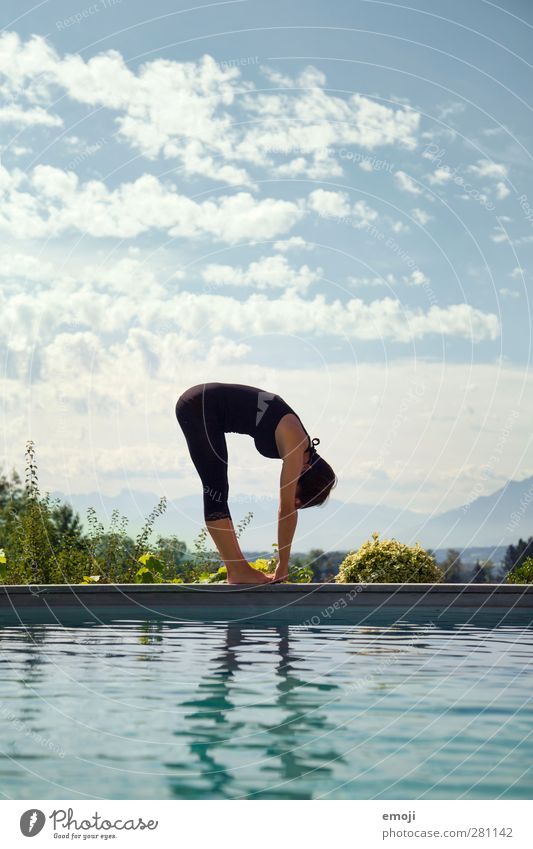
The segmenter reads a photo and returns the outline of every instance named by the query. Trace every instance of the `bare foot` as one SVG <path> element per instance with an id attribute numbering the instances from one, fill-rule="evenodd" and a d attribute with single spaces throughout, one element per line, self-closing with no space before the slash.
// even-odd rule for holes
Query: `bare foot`
<path id="1" fill-rule="evenodd" d="M 252 567 L 247 563 L 245 564 L 231 566 L 228 570 L 228 584 L 259 584 L 270 583 L 271 579 L 269 576 Z"/>

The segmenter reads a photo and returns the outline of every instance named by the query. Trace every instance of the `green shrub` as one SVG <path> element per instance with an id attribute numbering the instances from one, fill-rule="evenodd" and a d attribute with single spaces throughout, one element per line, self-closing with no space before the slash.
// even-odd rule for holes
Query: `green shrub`
<path id="1" fill-rule="evenodd" d="M 533 557 L 529 557 L 509 572 L 506 577 L 506 583 L 517 584 L 526 584 L 533 583 Z"/>
<path id="2" fill-rule="evenodd" d="M 371 540 L 365 541 L 357 552 L 350 551 L 341 564 L 335 581 L 339 583 L 427 583 L 441 582 L 442 572 L 431 555 L 417 543 L 412 547 L 393 539 L 379 540 L 379 533 L 373 532 Z"/>

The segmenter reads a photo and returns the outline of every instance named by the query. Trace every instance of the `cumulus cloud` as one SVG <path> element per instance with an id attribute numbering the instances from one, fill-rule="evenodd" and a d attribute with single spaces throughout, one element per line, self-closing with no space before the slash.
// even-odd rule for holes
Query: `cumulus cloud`
<path id="1" fill-rule="evenodd" d="M 308 208 L 322 217 L 326 218 L 339 219 L 357 229 L 363 229 L 369 225 L 378 218 L 378 213 L 364 201 L 360 200 L 350 205 L 348 194 L 344 192 L 318 189 L 311 192 L 308 198 Z"/>
<path id="2" fill-rule="evenodd" d="M 397 281 L 393 273 L 389 273 L 383 276 L 373 275 L 375 276 L 349 276 L 348 281 L 353 287 L 382 286 L 393 286 Z"/>
<path id="3" fill-rule="evenodd" d="M 283 256 L 264 258 L 244 268 L 212 265 L 204 270 L 204 279 L 219 281 L 225 278 L 229 285 L 263 286 L 266 291 L 239 298 L 224 294 L 177 290 L 173 283 L 164 286 L 139 260 L 128 258 L 106 268 L 88 267 L 79 281 L 72 274 L 52 275 L 47 287 L 25 291 L 23 283 L 7 296 L 0 288 L 0 306 L 4 320 L 0 327 L 0 340 L 11 347 L 23 350 L 45 346 L 74 326 L 76 333 L 98 333 L 103 339 L 114 333 L 117 339 L 134 329 L 132 337 L 147 357 L 144 333 L 171 340 L 176 333 L 191 339 L 221 335 L 228 337 L 275 332 L 291 334 L 304 332 L 310 336 L 337 336 L 364 340 L 387 339 L 405 343 L 434 334 L 464 337 L 475 341 L 496 338 L 500 331 L 497 317 L 464 303 L 443 307 L 432 306 L 428 311 L 404 306 L 395 298 L 376 299 L 368 304 L 357 298 L 327 299 L 323 293 L 304 298 L 301 293 L 321 274 L 321 269 L 291 268 Z M 409 281 L 416 286 L 428 279 L 420 271 L 420 276 Z M 269 297 L 269 289 L 276 291 L 277 297 Z M 279 294 L 283 281 L 290 284 Z M 394 279 L 389 276 L 384 279 L 389 283 Z"/>
<path id="4" fill-rule="evenodd" d="M 510 190 L 504 182 L 501 181 L 496 184 L 496 188 L 495 188 L 498 199 L 503 199 L 510 194 Z"/>
<path id="5" fill-rule="evenodd" d="M 350 207 L 348 195 L 344 192 L 330 191 L 322 189 L 318 189 L 311 192 L 308 199 L 308 207 L 313 211 L 324 217 L 341 217 L 349 215 L 350 211 Z"/>
<path id="6" fill-rule="evenodd" d="M 293 236 L 288 239 L 276 241 L 274 244 L 274 250 L 284 253 L 292 250 L 296 250 L 300 249 L 305 250 L 313 250 L 315 246 L 300 236 Z"/>
<path id="7" fill-rule="evenodd" d="M 37 126 L 57 127 L 62 126 L 63 122 L 60 117 L 49 113 L 41 107 L 25 108 L 23 106 L 15 104 L 11 104 L 0 108 L 0 124 L 9 124 L 22 127 Z"/>
<path id="8" fill-rule="evenodd" d="M 109 110 L 114 116 L 118 136 L 148 159 L 177 159 L 184 174 L 201 176 L 233 185 L 254 184 L 247 170 L 252 165 L 290 176 L 305 174 L 316 179 L 340 174 L 343 168 L 333 154 L 336 147 L 349 144 L 369 149 L 394 145 L 412 151 L 416 146 L 420 115 L 408 106 L 394 108 L 358 94 L 345 97 L 331 95 L 325 90 L 326 78 L 322 71 L 309 65 L 294 80 L 272 70 L 266 72 L 281 91 L 274 93 L 259 92 L 251 82 L 243 81 L 240 68 L 227 66 L 204 54 L 197 62 L 153 58 L 132 71 L 118 50 L 107 50 L 85 60 L 78 54 L 60 55 L 44 37 L 35 35 L 24 41 L 16 33 L 8 32 L 0 36 L 0 72 L 11 95 L 26 98 L 29 103 L 40 101 L 33 109 L 34 122 L 44 102 L 52 103 L 58 87 L 74 102 Z M 274 161 L 281 155 L 291 155 L 286 164 Z M 54 121 L 41 114 L 41 121 Z M 247 120 L 239 120 L 242 112 Z"/>
<path id="9" fill-rule="evenodd" d="M 504 199 L 511 193 L 505 181 L 508 177 L 508 169 L 504 164 L 496 163 L 486 159 L 479 159 L 475 165 L 470 165 L 467 169 L 481 179 L 485 178 L 495 182 L 494 189 L 496 196 L 499 200 Z"/>
<path id="10" fill-rule="evenodd" d="M 296 269 L 291 267 L 284 256 L 275 255 L 264 257 L 245 268 L 227 265 L 213 264 L 208 265 L 202 273 L 202 277 L 207 283 L 217 287 L 232 286 L 251 287 L 261 290 L 276 288 L 286 289 L 290 288 L 300 292 L 305 292 L 313 282 L 319 280 L 324 271 L 320 268 L 312 270 L 307 265 L 303 265 Z"/>
<path id="11" fill-rule="evenodd" d="M 425 210 L 418 208 L 414 208 L 411 213 L 414 220 L 422 226 L 426 226 L 432 218 L 432 216 L 428 214 Z"/>
<path id="12" fill-rule="evenodd" d="M 0 230 L 22 239 L 56 235 L 75 230 L 97 237 L 132 238 L 154 229 L 166 230 L 171 236 L 197 238 L 207 235 L 223 242 L 232 243 L 242 240 L 270 239 L 287 232 L 304 214 L 303 204 L 272 198 L 256 199 L 248 192 L 239 192 L 198 202 L 177 192 L 174 185 L 164 185 L 155 176 L 146 174 L 132 182 L 124 182 L 111 191 L 102 181 L 93 180 L 82 183 L 74 172 L 40 164 L 28 175 L 19 169 L 10 172 L 0 166 Z"/>
<path id="13" fill-rule="evenodd" d="M 479 159 L 475 165 L 469 165 L 468 170 L 480 178 L 487 177 L 497 179 L 505 179 L 508 175 L 508 170 L 505 165 L 496 163 L 485 159 Z"/>
<path id="14" fill-rule="evenodd" d="M 428 182 L 432 185 L 442 185 L 450 180 L 452 175 L 450 168 L 446 166 L 439 167 L 431 174 L 426 175 Z"/>
<path id="15" fill-rule="evenodd" d="M 423 272 L 419 269 L 414 269 L 410 275 L 402 277 L 403 282 L 409 285 L 419 286 L 429 284 L 431 279 Z"/>
<path id="16" fill-rule="evenodd" d="M 422 191 L 413 178 L 401 170 L 396 171 L 394 176 L 397 186 L 403 191 L 413 194 L 418 195 L 422 193 Z"/>

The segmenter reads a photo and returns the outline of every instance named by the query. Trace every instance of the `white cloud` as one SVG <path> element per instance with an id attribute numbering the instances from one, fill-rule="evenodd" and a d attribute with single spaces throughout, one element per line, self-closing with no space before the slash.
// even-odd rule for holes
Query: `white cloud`
<path id="1" fill-rule="evenodd" d="M 417 195 L 421 194 L 422 191 L 413 178 L 401 170 L 395 172 L 394 177 L 397 185 L 401 190 Z"/>
<path id="2" fill-rule="evenodd" d="M 4 251 L 0 256 L 0 277 L 13 280 L 19 279 L 37 281 L 50 281 L 53 277 L 55 269 L 52 264 L 32 255 L 25 254 L 18 252 Z"/>
<path id="3" fill-rule="evenodd" d="M 520 293 L 516 290 L 508 289 L 510 288 L 503 287 L 498 290 L 501 295 L 505 298 L 506 297 L 515 299 L 519 297 Z"/>
<path id="4" fill-rule="evenodd" d="M 10 124 L 23 127 L 36 126 L 58 127 L 62 126 L 63 122 L 59 117 L 49 113 L 41 107 L 25 108 L 16 104 L 11 104 L 0 108 L 0 124 Z"/>
<path id="5" fill-rule="evenodd" d="M 402 281 L 408 285 L 412 285 L 416 286 L 425 285 L 430 283 L 430 278 L 419 269 L 415 269 L 409 276 L 403 276 Z"/>
<path id="6" fill-rule="evenodd" d="M 490 236 L 491 240 L 496 243 L 500 243 L 509 242 L 509 238 L 506 232 L 501 225 L 496 225 L 493 230 Z"/>
<path id="7" fill-rule="evenodd" d="M 19 289 L 6 296 L 0 287 L 0 309 L 3 319 L 0 329 L 0 339 L 15 350 L 23 351 L 50 344 L 58 335 L 66 334 L 65 326 L 76 325 L 77 332 L 121 335 L 135 329 L 141 336 L 132 336 L 141 354 L 146 357 L 146 337 L 141 334 L 154 333 L 171 343 L 175 334 L 185 334 L 190 337 L 239 336 L 261 335 L 271 332 L 316 336 L 328 335 L 358 339 L 389 339 L 400 342 L 408 342 L 431 334 L 457 336 L 475 340 L 496 338 L 500 331 L 497 317 L 464 304 L 428 309 L 404 308 L 396 298 L 385 298 L 366 303 L 357 298 L 327 300 L 323 293 L 307 299 L 293 287 L 273 298 L 258 292 L 244 299 L 217 294 L 199 294 L 179 289 L 170 284 L 162 290 L 152 271 L 138 260 L 126 258 L 115 265 L 98 268 L 88 266 L 79 281 L 70 273 L 63 277 L 53 273 L 46 288 L 26 290 L 22 281 Z M 321 270 L 291 269 L 283 256 L 274 263 L 259 261 L 245 269 L 234 269 L 228 266 L 209 271 L 214 280 L 224 273 L 232 280 L 253 285 L 257 281 L 277 289 L 283 279 L 304 290 Z M 62 335 L 62 345 L 71 343 Z M 206 355 L 202 345 L 199 356 Z M 142 294 L 138 297 L 137 280 Z"/>
<path id="8" fill-rule="evenodd" d="M 315 180 L 320 180 L 332 177 L 337 177 L 342 175 L 343 171 L 339 161 L 332 156 L 329 151 L 323 155 L 319 152 L 315 152 L 311 158 L 300 157 L 290 160 L 288 163 L 277 166 L 274 171 L 278 176 L 285 177 L 294 177 L 305 176 Z"/>
<path id="9" fill-rule="evenodd" d="M 367 205 L 365 201 L 359 200 L 350 206 L 348 194 L 343 192 L 318 189 L 311 192 L 308 198 L 308 208 L 322 217 L 326 218 L 339 219 L 344 223 L 358 229 L 364 229 L 379 217 L 377 211 Z"/>
<path id="10" fill-rule="evenodd" d="M 0 229 L 16 237 L 29 238 L 57 235 L 74 229 L 95 237 L 131 238 L 154 229 L 163 230 L 176 237 L 199 238 L 206 235 L 228 243 L 244 240 L 269 239 L 285 234 L 304 214 L 303 204 L 272 198 L 255 199 L 251 194 L 243 192 L 198 202 L 178 193 L 173 185 L 165 186 L 154 176 L 146 174 L 131 183 L 126 182 L 111 191 L 102 181 L 93 180 L 82 184 L 74 172 L 66 172 L 51 166 L 39 165 L 28 175 L 16 168 L 11 174 L 0 166 Z M 21 190 L 24 184 L 34 192 Z"/>
<path id="11" fill-rule="evenodd" d="M 441 185 L 445 183 L 450 180 L 452 175 L 451 171 L 448 166 L 442 166 L 438 168 L 431 174 L 426 175 L 428 182 L 432 185 Z"/>
<path id="12" fill-rule="evenodd" d="M 340 174 L 341 166 L 332 154 L 334 148 L 351 143 L 367 149 L 395 145 L 411 151 L 416 147 L 420 115 L 408 106 L 397 108 L 384 105 L 359 94 L 343 97 L 330 95 L 325 91 L 326 77 L 319 69 L 308 66 L 294 80 L 270 70 L 270 81 L 283 88 L 273 93 L 259 92 L 252 83 L 242 80 L 240 68 L 223 66 L 207 54 L 197 61 L 178 61 L 170 59 L 151 59 L 132 71 L 118 50 L 113 49 L 94 55 L 86 61 L 78 54 L 60 55 L 43 37 L 34 35 L 25 42 L 14 32 L 0 36 L 0 73 L 4 73 L 10 93 L 31 101 L 54 102 L 57 87 L 63 89 L 71 100 L 92 107 L 102 107 L 114 113 L 119 136 L 148 159 L 177 159 L 185 174 L 202 176 L 234 185 L 254 184 L 246 170 L 248 164 L 277 170 L 271 156 L 298 152 L 290 163 L 277 165 L 291 177 L 303 173 L 317 179 Z M 248 116 L 247 122 L 240 119 L 241 109 Z"/>
<path id="13" fill-rule="evenodd" d="M 499 199 L 503 199 L 509 195 L 510 191 L 505 183 L 500 181 L 496 186 L 496 194 Z"/>
<path id="14" fill-rule="evenodd" d="M 260 294 L 254 294 L 244 301 L 216 295 L 193 295 L 189 293 L 181 293 L 165 304 L 165 315 L 179 327 L 191 333 L 205 332 L 207 327 L 211 333 L 233 332 L 261 335 L 272 331 L 291 334 L 347 336 L 363 340 L 384 339 L 406 342 L 432 334 L 458 336 L 476 341 L 497 338 L 500 331 L 497 316 L 476 309 L 465 303 L 444 307 L 432 306 L 428 311 L 404 309 L 397 299 L 386 298 L 366 304 L 359 299 L 327 301 L 322 294 L 310 299 L 301 298 L 291 289 L 275 300 Z"/>
<path id="15" fill-rule="evenodd" d="M 349 215 L 351 210 L 348 195 L 344 192 L 330 191 L 322 189 L 318 189 L 311 192 L 308 199 L 308 207 L 314 212 L 325 217 L 344 217 Z"/>
<path id="16" fill-rule="evenodd" d="M 518 279 L 522 280 L 524 276 L 525 272 L 523 268 L 519 266 L 515 266 L 512 270 L 509 275 L 512 279 Z"/>
<path id="17" fill-rule="evenodd" d="M 103 346 L 98 335 L 90 330 L 74 333 L 58 333 L 44 350 L 43 359 L 44 373 L 49 377 L 55 376 L 59 377 L 72 376 L 78 372 L 90 373 L 99 370 L 103 361 Z"/>
<path id="18" fill-rule="evenodd" d="M 411 214 L 415 221 L 424 227 L 428 224 L 431 219 L 432 221 L 432 216 L 427 213 L 426 211 L 419 208 L 414 208 Z"/>
<path id="19" fill-rule="evenodd" d="M 274 250 L 284 253 L 294 249 L 310 250 L 314 250 L 314 245 L 303 238 L 299 236 L 293 236 L 288 239 L 276 241 L 274 244 Z"/>
<path id="20" fill-rule="evenodd" d="M 466 109 L 466 105 L 460 101 L 452 102 L 446 105 L 439 105 L 437 108 L 437 112 L 439 120 L 444 121 L 453 116 L 464 113 Z"/>
<path id="21" fill-rule="evenodd" d="M 383 276 L 364 277 L 352 276 L 348 277 L 348 282 L 353 286 L 358 287 L 392 286 L 397 282 L 395 277 L 391 272 Z"/>
<path id="22" fill-rule="evenodd" d="M 251 350 L 251 346 L 241 342 L 235 342 L 221 335 L 215 337 L 212 341 L 207 354 L 207 361 L 211 361 L 215 365 L 232 360 L 239 360 L 244 358 Z"/>
<path id="23" fill-rule="evenodd" d="M 409 226 L 400 220 L 393 220 L 391 224 L 391 230 L 395 233 L 407 233 L 411 232 Z"/>
<path id="24" fill-rule="evenodd" d="M 475 174 L 479 177 L 487 177 L 497 179 L 507 178 L 508 174 L 508 170 L 505 165 L 496 163 L 485 159 L 479 159 L 476 165 L 472 165 L 468 167 L 469 171 Z"/>
<path id="25" fill-rule="evenodd" d="M 485 178 L 497 181 L 494 189 L 499 200 L 504 199 L 510 194 L 510 190 L 504 181 L 508 176 L 508 170 L 505 165 L 497 163 L 484 159 L 479 159 L 476 165 L 472 165 L 468 167 L 468 171 L 480 178 Z"/>
<path id="26" fill-rule="evenodd" d="M 319 280 L 324 271 L 320 268 L 312 270 L 306 264 L 297 269 L 291 268 L 285 256 L 276 255 L 265 257 L 251 263 L 247 268 L 243 268 L 227 265 L 212 264 L 207 266 L 201 274 L 205 281 L 218 287 L 231 286 L 253 287 L 259 290 L 266 290 L 274 288 L 288 289 L 290 288 L 300 292 L 305 292 L 311 284 Z"/>

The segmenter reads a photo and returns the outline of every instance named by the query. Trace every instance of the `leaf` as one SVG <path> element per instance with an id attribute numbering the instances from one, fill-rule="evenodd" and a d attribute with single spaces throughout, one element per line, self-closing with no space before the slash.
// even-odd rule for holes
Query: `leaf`
<path id="1" fill-rule="evenodd" d="M 142 566 L 137 572 L 134 579 L 135 583 L 149 583 L 153 582 L 153 575 L 152 571 L 147 568 L 146 566 Z"/>
<path id="2" fill-rule="evenodd" d="M 153 583 L 154 581 L 154 575 L 151 571 L 147 569 L 143 574 L 142 577 L 141 582 L 144 583 Z"/>
<path id="3" fill-rule="evenodd" d="M 138 558 L 138 562 L 143 563 L 141 564 L 145 565 L 152 555 L 150 552 L 144 554 Z"/>
<path id="4" fill-rule="evenodd" d="M 164 568 L 164 563 L 151 552 L 147 552 L 138 558 L 138 562 L 141 562 L 144 566 L 149 568 L 153 571 L 162 572 Z"/>

